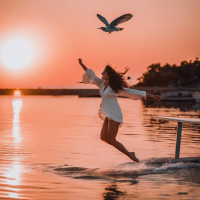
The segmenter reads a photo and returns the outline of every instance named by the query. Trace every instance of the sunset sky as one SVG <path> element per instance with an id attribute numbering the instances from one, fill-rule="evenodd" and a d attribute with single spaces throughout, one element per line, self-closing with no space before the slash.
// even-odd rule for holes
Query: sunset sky
<path id="1" fill-rule="evenodd" d="M 34 88 L 41 87 L 43 88 L 78 87 L 82 85 L 76 83 L 82 79 L 83 70 L 78 63 L 78 58 L 82 58 L 85 65 L 95 71 L 98 77 L 108 62 L 119 71 L 123 71 L 124 68 L 128 66 L 130 70 L 127 75 L 132 77 L 132 84 L 137 82 L 136 79 L 142 75 L 150 64 L 159 62 L 163 65 L 167 63 L 172 64 L 178 64 L 184 60 L 190 61 L 200 56 L 200 0 L 89 0 L 0 0 L 0 88 Z M 110 22 L 121 15 L 132 12 L 134 18 L 117 26 L 125 29 L 119 32 L 114 32 L 109 35 L 98 28 L 105 25 L 95 16 L 98 14 L 102 15 Z M 11 67 L 10 54 L 18 55 L 18 49 L 8 48 L 7 55 L 5 49 L 13 41 L 26 41 L 20 45 L 30 48 L 30 52 L 25 47 L 24 56 L 18 63 L 14 63 L 15 67 Z M 19 64 L 26 61 L 25 59 L 29 59 L 22 69 Z M 8 62 L 6 65 L 4 60 L 8 57 Z"/>

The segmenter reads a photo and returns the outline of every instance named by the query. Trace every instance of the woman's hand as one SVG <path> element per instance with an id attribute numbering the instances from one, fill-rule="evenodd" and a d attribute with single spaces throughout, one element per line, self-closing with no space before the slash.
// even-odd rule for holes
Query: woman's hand
<path id="1" fill-rule="evenodd" d="M 161 96 L 159 95 L 155 95 L 147 93 L 146 94 L 147 99 L 148 98 L 152 98 L 158 101 L 162 100 L 161 99 Z"/>
<path id="2" fill-rule="evenodd" d="M 82 59 L 79 58 L 78 61 L 79 63 L 86 72 L 87 68 L 82 62 Z"/>
<path id="3" fill-rule="evenodd" d="M 153 98 L 158 101 L 162 100 L 161 99 L 161 96 L 159 95 L 154 95 L 154 97 Z"/>
<path id="4" fill-rule="evenodd" d="M 82 63 L 82 59 L 79 58 L 78 61 L 81 66 Z"/>

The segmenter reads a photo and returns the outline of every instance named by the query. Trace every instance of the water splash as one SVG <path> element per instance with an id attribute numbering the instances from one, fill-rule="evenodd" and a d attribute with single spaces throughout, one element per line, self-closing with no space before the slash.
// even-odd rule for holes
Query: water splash
<path id="1" fill-rule="evenodd" d="M 67 176 L 72 178 L 93 179 L 114 179 L 120 181 L 124 179 L 134 179 L 138 177 L 138 176 L 142 176 L 152 174 L 165 174 L 174 173 L 179 170 L 196 168 L 200 169 L 200 165 L 199 164 L 191 163 L 179 163 L 173 164 L 169 163 L 170 158 L 149 158 L 151 159 L 144 160 L 140 163 L 134 163 L 132 162 L 124 163 L 107 167 L 99 168 L 87 168 L 83 167 L 67 166 L 63 166 L 51 168 L 51 169 L 55 173 L 63 176 Z"/>

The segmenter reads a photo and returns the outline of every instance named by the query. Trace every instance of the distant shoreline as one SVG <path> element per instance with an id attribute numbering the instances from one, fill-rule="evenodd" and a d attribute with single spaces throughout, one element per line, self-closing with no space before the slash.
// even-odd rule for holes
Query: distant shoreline
<path id="1" fill-rule="evenodd" d="M 14 92 L 17 90 L 21 92 L 21 95 L 55 95 L 53 96 L 62 95 L 98 95 L 99 93 L 99 89 L 40 89 L 42 88 L 34 89 L 22 89 L 15 88 L 11 89 L 0 89 L 0 95 L 14 95 Z M 164 87 L 133 87 L 133 89 L 147 91 L 150 93 L 154 93 L 160 94 L 164 92 L 181 90 L 196 91 L 200 91 L 200 88 L 181 88 L 176 87 L 172 88 Z"/>

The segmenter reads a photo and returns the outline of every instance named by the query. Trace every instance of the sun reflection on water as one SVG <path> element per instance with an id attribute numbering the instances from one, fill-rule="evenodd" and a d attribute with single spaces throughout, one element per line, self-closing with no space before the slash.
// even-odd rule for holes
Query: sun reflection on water
<path id="1" fill-rule="evenodd" d="M 22 167 L 20 164 L 20 157 L 14 154 L 14 161 L 11 166 L 8 166 L 4 175 L 5 175 L 6 179 L 5 179 L 7 183 L 8 187 L 7 188 L 9 192 L 8 193 L 8 197 L 13 198 L 20 198 L 18 192 L 19 192 L 19 188 L 16 186 L 19 186 L 20 182 L 20 178 L 21 176 L 20 174 L 22 169 L 20 168 Z M 18 146 L 21 140 L 20 131 L 20 125 L 19 127 L 20 119 L 20 112 L 22 105 L 22 100 L 20 99 L 14 99 L 12 102 L 14 116 L 13 117 L 13 127 L 12 131 L 14 140 L 15 148 L 16 151 L 18 148 Z"/>
<path id="2" fill-rule="evenodd" d="M 19 143 L 21 139 L 20 132 L 19 121 L 20 123 L 19 116 L 20 110 L 22 105 L 22 101 L 19 99 L 15 99 L 14 101 L 13 99 L 13 103 L 12 101 L 14 115 L 13 120 L 13 135 L 15 143 Z"/>
<path id="3" fill-rule="evenodd" d="M 16 98 L 21 97 L 21 91 L 19 90 L 15 90 L 14 94 L 14 98 L 15 96 Z"/>
<path id="4" fill-rule="evenodd" d="M 19 193 L 18 195 L 19 188 L 15 187 L 12 186 L 18 186 L 20 182 L 20 177 L 21 167 L 18 161 L 16 161 L 16 163 L 15 161 L 10 169 L 9 167 L 9 169 L 5 174 L 6 179 L 7 177 L 6 181 L 9 186 L 7 189 L 11 192 L 8 192 L 8 197 L 15 198 L 19 198 Z"/>

